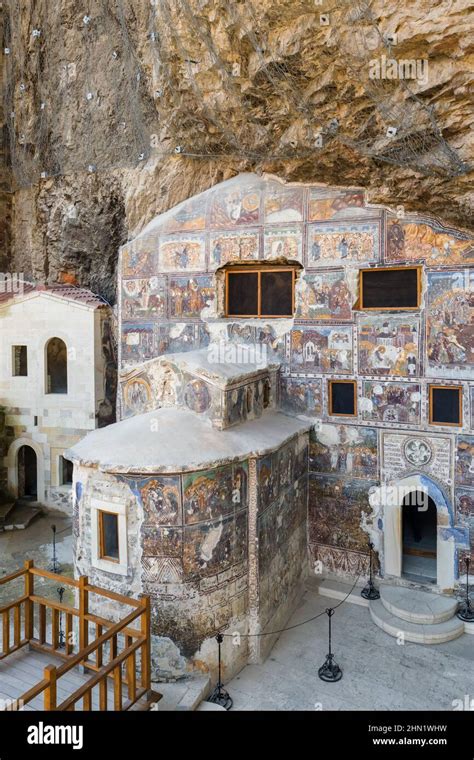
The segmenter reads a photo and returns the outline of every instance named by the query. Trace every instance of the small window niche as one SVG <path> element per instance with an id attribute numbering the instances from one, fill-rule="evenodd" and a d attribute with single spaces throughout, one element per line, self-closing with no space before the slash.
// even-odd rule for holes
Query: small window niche
<path id="1" fill-rule="evenodd" d="M 420 308 L 421 298 L 421 267 L 399 267 L 360 269 L 360 288 L 359 309 L 364 310 L 411 310 Z"/>
<path id="2" fill-rule="evenodd" d="M 355 380 L 328 380 L 329 409 L 329 416 L 346 416 L 357 417 L 357 392 L 356 394 L 357 385 Z"/>
<path id="3" fill-rule="evenodd" d="M 433 425 L 462 426 L 462 386 L 453 386 L 429 385 L 429 422 Z"/>
<path id="4" fill-rule="evenodd" d="M 27 350 L 27 345 L 16 345 L 12 347 L 12 362 L 13 376 L 28 376 Z"/>
<path id="5" fill-rule="evenodd" d="M 106 561 L 120 563 L 119 542 L 119 537 L 118 514 L 104 511 L 98 511 L 99 529 L 99 558 Z"/>
<path id="6" fill-rule="evenodd" d="M 73 463 L 61 455 L 59 458 L 59 477 L 60 485 L 72 485 L 73 479 Z"/>
<path id="7" fill-rule="evenodd" d="M 251 266 L 247 267 L 231 267 L 226 270 L 226 292 L 225 315 L 229 317 L 280 318 L 294 316 L 295 267 L 285 267 Z"/>

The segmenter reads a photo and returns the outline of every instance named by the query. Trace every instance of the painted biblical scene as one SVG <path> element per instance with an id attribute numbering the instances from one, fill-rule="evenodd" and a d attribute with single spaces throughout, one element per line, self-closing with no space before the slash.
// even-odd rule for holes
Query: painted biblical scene
<path id="1" fill-rule="evenodd" d="M 306 257 L 307 267 L 312 268 L 320 266 L 339 266 L 344 263 L 361 264 L 377 261 L 380 256 L 380 221 L 366 221 L 312 224 L 308 225 L 307 252 Z"/>
<path id="2" fill-rule="evenodd" d="M 318 473 L 343 473 L 345 477 L 358 478 L 376 478 L 378 474 L 377 458 L 377 430 L 372 428 L 346 425 L 322 424 L 319 428 L 312 431 L 310 441 L 310 471 Z"/>
<path id="3" fill-rule="evenodd" d="M 238 232 L 229 232 L 225 231 L 217 233 L 211 233 L 210 238 L 210 261 L 211 265 L 219 266 L 235 260 L 254 260 L 258 258 L 259 254 L 259 235 L 258 231 L 245 229 Z"/>
<path id="4" fill-rule="evenodd" d="M 286 227 L 270 227 L 265 229 L 264 236 L 264 255 L 265 259 L 277 259 L 282 258 L 302 261 L 302 250 L 303 232 L 300 226 L 295 225 Z"/>
<path id="5" fill-rule="evenodd" d="M 278 184 L 273 184 L 264 192 L 264 219 L 265 223 L 285 223 L 303 220 L 304 192 L 304 188 L 290 187 L 278 187 Z"/>
<path id="6" fill-rule="evenodd" d="M 144 413 L 151 411 L 154 407 L 154 401 L 151 387 L 146 373 L 141 373 L 122 383 L 121 385 L 123 410 L 121 416 L 126 417 Z"/>
<path id="7" fill-rule="evenodd" d="M 319 379 L 299 378 L 284 376 L 280 376 L 280 405 L 283 410 L 293 414 L 319 417 L 322 413 L 322 381 Z"/>
<path id="8" fill-rule="evenodd" d="M 141 502 L 144 508 L 144 526 L 163 525 L 180 525 L 182 522 L 180 476 L 167 476 L 157 475 L 152 477 L 141 480 L 137 484 Z"/>
<path id="9" fill-rule="evenodd" d="M 353 350 L 352 345 L 352 327 L 348 326 L 338 325 L 333 327 L 315 326 L 311 328 L 294 329 L 291 333 L 291 366 L 296 370 L 318 373 L 352 373 Z"/>
<path id="10" fill-rule="evenodd" d="M 377 209 L 371 209 L 364 206 L 364 190 L 340 190 L 321 187 L 322 188 L 311 188 L 309 202 L 309 217 L 310 221 L 327 221 L 335 219 L 344 219 L 359 218 L 368 215 L 375 217 L 380 213 Z"/>
<path id="11" fill-rule="evenodd" d="M 428 272 L 427 317 L 427 351 L 428 363 L 427 372 L 428 376 L 456 377 L 461 368 L 464 375 L 472 376 L 474 372 L 474 271 L 463 270 L 447 272 Z"/>
<path id="12" fill-rule="evenodd" d="M 173 353 L 184 352 L 200 348 L 205 347 L 209 344 L 210 336 L 206 325 L 202 323 L 194 324 L 173 323 L 169 325 L 162 325 L 163 339 L 165 339 L 166 347 L 159 353 Z"/>
<path id="13" fill-rule="evenodd" d="M 134 363 L 138 363 L 155 356 L 155 338 L 154 323 L 141 322 L 136 324 L 132 323 L 122 323 L 122 341 L 121 345 L 122 357 L 122 361 L 124 365 Z"/>
<path id="14" fill-rule="evenodd" d="M 377 481 L 363 480 L 351 480 L 345 477 L 326 475 L 318 476 L 311 473 L 309 489 L 309 539 L 311 543 L 333 546 L 353 551 L 366 552 L 368 537 L 361 527 L 362 513 L 370 510 L 368 498 L 370 489 L 377 486 Z"/>
<path id="15" fill-rule="evenodd" d="M 158 270 L 157 266 L 158 240 L 155 247 L 150 239 L 144 238 L 131 241 L 122 249 L 121 256 L 121 268 L 123 277 L 151 276 Z"/>
<path id="16" fill-rule="evenodd" d="M 194 277 L 186 277 L 174 276 L 170 277 L 169 294 L 169 312 L 171 318 L 199 318 L 203 309 L 214 299 L 215 294 L 215 290 L 213 286 L 213 277 L 206 275 L 201 275 Z"/>
<path id="17" fill-rule="evenodd" d="M 403 377 L 415 377 L 420 374 L 419 351 L 419 321 L 417 317 L 402 317 L 388 316 L 386 317 L 362 317 L 359 322 L 358 333 L 358 351 L 359 373 L 369 375 L 391 375 Z"/>
<path id="18" fill-rule="evenodd" d="M 186 524 L 213 520 L 247 506 L 247 492 L 248 472 L 246 463 L 231 465 L 207 471 L 198 472 L 183 476 L 183 502 L 184 516 Z"/>
<path id="19" fill-rule="evenodd" d="M 203 194 L 199 196 L 188 200 L 181 204 L 174 210 L 165 214 L 162 224 L 160 226 L 160 231 L 164 233 L 171 233 L 181 231 L 190 232 L 195 231 L 204 230 L 206 226 L 206 215 L 208 200 L 207 194 Z"/>
<path id="20" fill-rule="evenodd" d="M 159 262 L 160 270 L 168 272 L 193 271 L 202 271 L 206 269 L 205 252 L 205 240 L 203 236 L 195 235 L 181 235 L 162 237 L 160 241 L 159 256 Z"/>
<path id="21" fill-rule="evenodd" d="M 354 300 L 347 284 L 346 276 L 344 271 L 324 271 L 316 273 L 307 273 L 302 277 L 301 286 L 297 300 L 297 316 L 305 319 L 326 320 L 350 320 L 352 316 L 352 304 Z"/>
<path id="22" fill-rule="evenodd" d="M 219 572 L 223 572 L 236 562 L 235 555 L 235 519 L 234 514 L 211 522 L 206 522 L 194 525 L 189 525 L 184 528 L 184 549 L 183 556 L 184 572 L 187 577 L 205 577 Z"/>
<path id="23" fill-rule="evenodd" d="M 158 276 L 153 276 L 148 278 L 126 279 L 122 280 L 122 299 L 121 306 L 123 319 L 128 320 L 155 319 L 164 317 L 166 314 L 166 278 Z"/>
<path id="24" fill-rule="evenodd" d="M 358 406 L 362 419 L 379 422 L 400 423 L 420 425 L 421 401 L 421 388 L 420 384 L 398 382 L 394 383 L 375 381 L 363 381 L 363 394 Z"/>
<path id="25" fill-rule="evenodd" d="M 181 558 L 183 551 L 183 527 L 165 527 L 153 525 L 142 525 L 141 532 L 141 536 L 143 552 L 143 557 L 172 557 Z"/>
<path id="26" fill-rule="evenodd" d="M 474 489 L 457 488 L 455 492 L 456 521 L 463 525 L 474 523 Z M 472 526 L 474 529 L 474 524 Z"/>
<path id="27" fill-rule="evenodd" d="M 258 417 L 263 413 L 264 386 L 262 381 L 249 383 L 225 392 L 225 422 L 227 427 L 240 423 L 252 418 Z"/>
<path id="28" fill-rule="evenodd" d="M 220 189 L 212 194 L 210 201 L 210 212 L 209 223 L 212 228 L 232 228 L 235 226 L 257 224 L 260 219 L 260 208 L 261 190 L 259 184 L 252 186 L 247 183 L 240 186 L 236 184 L 232 188 Z"/>
<path id="29" fill-rule="evenodd" d="M 474 487 L 474 436 L 460 435 L 457 439 L 457 452 L 455 468 L 456 481 L 460 484 L 472 487 Z"/>
<path id="30" fill-rule="evenodd" d="M 262 458 L 257 461 L 257 480 L 259 508 L 262 511 L 274 501 L 275 501 L 279 493 L 278 453 L 274 453 Z"/>
<path id="31" fill-rule="evenodd" d="M 423 261 L 430 266 L 443 265 L 470 264 L 474 263 L 474 239 L 466 233 L 456 230 L 446 228 L 434 220 L 424 220 L 400 219 L 391 217 L 387 222 L 387 246 L 385 259 L 387 263 L 404 261 L 411 262 Z"/>

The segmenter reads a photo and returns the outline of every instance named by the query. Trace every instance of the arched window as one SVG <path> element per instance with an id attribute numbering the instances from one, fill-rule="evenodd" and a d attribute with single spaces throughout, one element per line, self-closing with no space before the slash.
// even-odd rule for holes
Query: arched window
<path id="1" fill-rule="evenodd" d="M 49 340 L 46 347 L 46 392 L 53 394 L 67 394 L 67 349 L 64 341 L 56 337 Z"/>

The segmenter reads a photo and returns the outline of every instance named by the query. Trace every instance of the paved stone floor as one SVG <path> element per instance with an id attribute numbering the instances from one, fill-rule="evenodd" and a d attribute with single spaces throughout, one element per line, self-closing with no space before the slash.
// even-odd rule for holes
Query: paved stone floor
<path id="1" fill-rule="evenodd" d="M 247 666 L 226 687 L 234 701 L 235 710 L 452 710 L 454 699 L 474 698 L 474 636 L 466 634 L 454 641 L 439 645 L 397 644 L 397 640 L 386 634 L 373 623 L 366 607 L 346 603 L 336 610 L 333 619 L 333 649 L 338 663 L 345 673 L 342 680 L 336 683 L 324 683 L 318 678 L 317 669 L 324 662 L 327 649 L 327 616 L 282 634 L 265 663 Z M 299 608 L 288 624 L 292 625 L 315 615 L 338 602 L 308 590 Z"/>

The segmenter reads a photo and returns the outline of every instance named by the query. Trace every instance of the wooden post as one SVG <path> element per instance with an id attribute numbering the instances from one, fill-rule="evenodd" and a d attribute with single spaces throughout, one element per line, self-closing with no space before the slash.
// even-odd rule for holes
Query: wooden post
<path id="1" fill-rule="evenodd" d="M 44 695 L 44 707 L 45 711 L 49 711 L 56 710 L 57 706 L 57 672 L 56 667 L 52 665 L 49 665 L 44 668 L 44 678 L 48 681 L 48 685 L 45 690 Z"/>
<path id="2" fill-rule="evenodd" d="M 82 650 L 88 646 L 88 622 L 85 617 L 88 613 L 88 593 L 87 589 L 88 583 L 88 576 L 80 576 L 79 579 L 79 650 Z"/>
<path id="3" fill-rule="evenodd" d="M 143 611 L 141 617 L 141 633 L 145 638 L 145 642 L 141 649 L 141 672 L 142 686 L 150 692 L 151 686 L 151 651 L 150 647 L 151 627 L 151 620 L 150 599 L 150 595 L 144 595 L 142 598 Z"/>
<path id="4" fill-rule="evenodd" d="M 34 575 L 29 571 L 34 567 L 34 563 L 31 559 L 24 562 L 25 572 L 25 594 L 28 598 L 25 603 L 25 638 L 29 641 L 33 640 L 34 628 L 34 605 L 30 598 L 34 595 Z"/>

